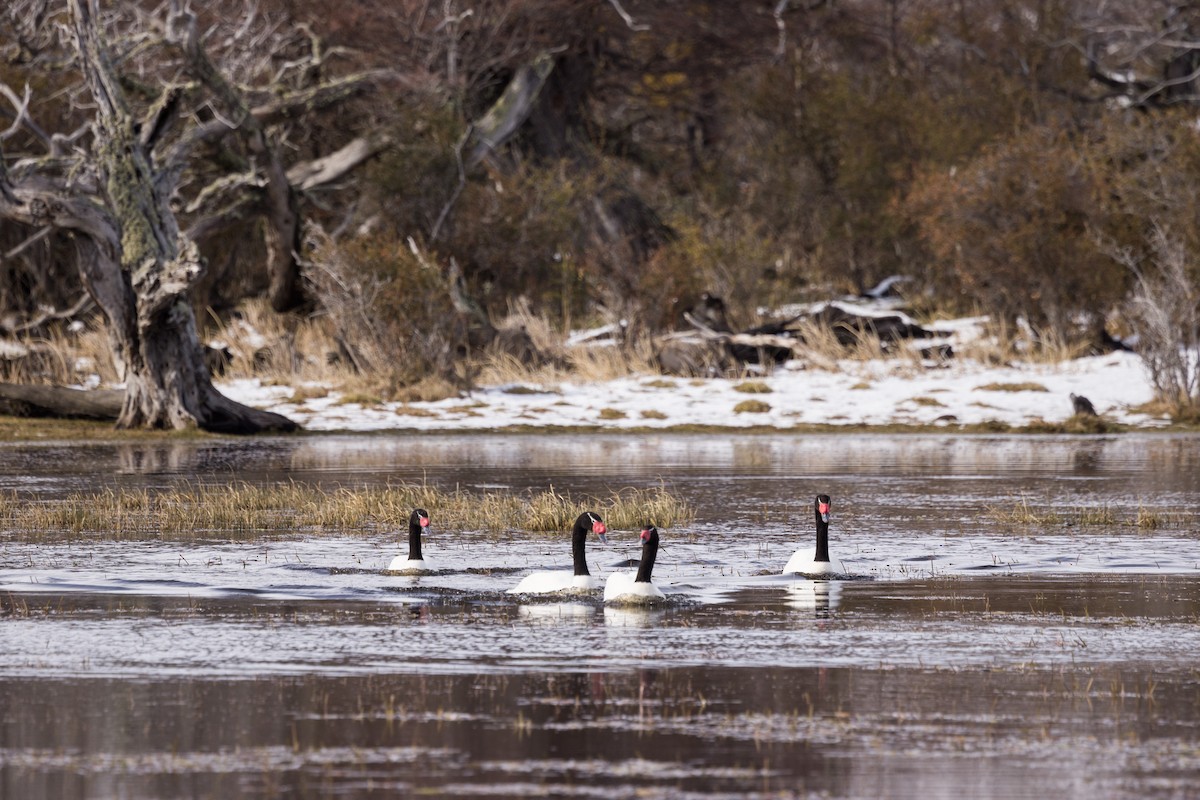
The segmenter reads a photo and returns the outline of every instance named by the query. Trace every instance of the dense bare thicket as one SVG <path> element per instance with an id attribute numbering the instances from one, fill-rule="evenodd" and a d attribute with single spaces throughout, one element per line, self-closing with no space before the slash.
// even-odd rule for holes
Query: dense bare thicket
<path id="1" fill-rule="evenodd" d="M 735 323 L 753 324 L 756 307 L 863 291 L 888 275 L 905 274 L 910 300 L 927 309 L 977 309 L 1028 323 L 1052 341 L 1096 344 L 1139 282 L 1098 240 L 1143 259 L 1156 251 L 1153 219 L 1171 230 L 1190 264 L 1200 255 L 1200 134 L 1192 121 L 1199 99 L 1200 13 L 1164 0 L 1098 4 L 1077 0 L 857 0 L 750 3 L 533 0 L 346 0 L 334 9 L 316 0 L 264 0 L 256 6 L 217 0 L 195 15 L 198 47 L 189 50 L 172 18 L 119 4 L 99 28 L 153 170 L 187 143 L 183 167 L 162 170 L 158 199 L 198 254 L 184 294 L 200 305 L 233 303 L 245 294 L 266 293 L 276 305 L 340 317 L 341 350 L 392 386 L 433 374 L 470 376 L 460 363 L 512 307 L 527 308 L 560 328 L 623 320 L 630 335 L 672 328 L 703 291 L 722 295 Z M 98 126 L 70 44 L 53 33 L 71 19 L 58 2 L 21 0 L 0 16 L 0 81 L 9 86 L 3 163 L 13 184 L 31 166 L 95 151 Z M 75 256 L 63 225 L 0 229 L 0 297 L 18 324 L 84 299 L 43 278 Z M 305 262 L 328 308 L 307 306 L 297 270 Z M 379 157 L 351 176 L 333 165 Z M 205 53 L 216 73 L 198 72 L 196 53 Z M 367 82 L 378 89 L 368 99 L 353 93 Z M 302 219 L 321 226 L 305 240 Z"/>

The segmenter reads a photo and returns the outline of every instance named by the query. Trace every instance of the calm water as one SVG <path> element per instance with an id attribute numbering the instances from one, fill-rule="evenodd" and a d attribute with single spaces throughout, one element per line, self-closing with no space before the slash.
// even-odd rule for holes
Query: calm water
<path id="1" fill-rule="evenodd" d="M 1190 797 L 1200 796 L 1200 463 L 1200 439 L 1189 437 L 604 436 L 324 437 L 218 443 L 0 446 L 0 488 L 36 500 L 102 487 L 297 480 L 331 488 L 405 480 L 473 491 L 558 490 L 576 495 L 663 484 L 697 509 L 697 522 L 664 535 L 655 575 L 669 602 L 650 611 L 604 607 L 596 598 L 536 599 L 505 594 L 528 569 L 569 565 L 567 541 L 523 534 L 518 519 L 504 536 L 436 528 L 424 550 L 441 572 L 413 579 L 381 573 L 400 546 L 395 532 L 232 541 L 215 531 L 194 543 L 81 541 L 62 536 L 34 547 L 0 531 L 0 798 L 486 797 Z M 811 582 L 777 575 L 793 549 L 812 540 L 812 495 L 833 495 L 832 550 L 857 578 Z M 1114 526 L 1026 528 L 998 523 L 989 510 L 1021 504 L 1063 511 L 1108 505 L 1123 522 Z M 593 573 L 604 574 L 637 557 L 636 532 L 620 531 L 588 550 Z M 1178 523 L 1149 533 L 1128 523 L 1139 507 L 1170 514 Z"/>

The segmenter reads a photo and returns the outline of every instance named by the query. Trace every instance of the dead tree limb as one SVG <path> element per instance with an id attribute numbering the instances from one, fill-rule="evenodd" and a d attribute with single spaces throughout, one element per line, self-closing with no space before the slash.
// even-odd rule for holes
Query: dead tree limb
<path id="1" fill-rule="evenodd" d="M 14 416 L 45 417 L 115 421 L 121 412 L 125 394 L 123 390 L 81 390 L 56 386 L 41 386 L 0 383 L 0 412 Z"/>

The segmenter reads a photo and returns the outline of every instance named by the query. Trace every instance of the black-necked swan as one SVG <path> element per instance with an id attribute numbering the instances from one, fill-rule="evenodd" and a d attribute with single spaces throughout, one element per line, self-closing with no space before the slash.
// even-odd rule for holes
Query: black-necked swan
<path id="1" fill-rule="evenodd" d="M 413 574 L 429 571 L 429 566 L 422 556 L 421 545 L 421 537 L 423 532 L 427 530 L 430 524 L 430 520 L 428 512 L 421 508 L 413 509 L 409 522 L 409 547 L 407 556 L 396 556 L 391 562 L 388 568 L 389 571 Z"/>
<path id="2" fill-rule="evenodd" d="M 573 571 L 561 570 L 535 572 L 526 576 L 512 589 L 507 592 L 513 594 L 537 594 L 570 591 L 585 591 L 599 588 L 600 584 L 599 580 L 591 575 L 587 567 L 585 555 L 586 538 L 589 532 L 597 534 L 601 542 L 607 543 L 606 528 L 600 516 L 594 512 L 584 512 L 575 521 L 572 532 Z"/>
<path id="3" fill-rule="evenodd" d="M 621 572 L 610 575 L 605 585 L 604 598 L 605 603 L 648 603 L 666 599 L 664 593 L 652 583 L 652 573 L 659 545 L 659 533 L 655 525 L 646 525 L 641 532 L 642 550 L 641 560 L 637 572 Z"/>
<path id="4" fill-rule="evenodd" d="M 830 558 L 828 547 L 828 531 L 831 502 L 829 495 L 821 494 L 816 496 L 814 505 L 816 521 L 816 543 L 814 547 L 800 548 L 791 556 L 783 570 L 783 574 L 824 575 L 846 573 L 840 561 Z"/>

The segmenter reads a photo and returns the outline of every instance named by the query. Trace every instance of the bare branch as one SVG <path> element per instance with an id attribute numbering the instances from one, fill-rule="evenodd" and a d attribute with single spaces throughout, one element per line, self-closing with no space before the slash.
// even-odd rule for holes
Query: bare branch
<path id="1" fill-rule="evenodd" d="M 7 184 L 5 174 L 0 174 L 0 215 L 27 225 L 68 229 L 84 233 L 116 252 L 121 249 L 119 227 L 108 210 L 87 198 L 67 192 L 43 180 L 32 178 L 17 185 Z"/>
<path id="2" fill-rule="evenodd" d="M 475 141 L 464 161 L 469 171 L 493 153 L 510 138 L 531 114 L 537 98 L 555 66 L 554 51 L 540 53 L 530 64 L 522 66 L 516 73 L 500 97 L 482 118 L 472 125 L 472 137 Z"/>
<path id="3" fill-rule="evenodd" d="M 318 85 L 282 95 L 272 102 L 253 107 L 250 111 L 255 120 L 262 124 L 271 124 L 290 117 L 298 110 L 322 109 L 340 102 L 368 88 L 383 77 L 394 77 L 395 73 L 389 70 L 370 70 L 338 78 Z"/>
<path id="4" fill-rule="evenodd" d="M 187 87 L 173 84 L 161 93 L 159 100 L 151 110 L 147 119 L 143 122 L 139 139 L 141 145 L 148 152 L 152 151 L 157 143 L 175 120 L 181 104 L 182 97 Z"/>
<path id="5" fill-rule="evenodd" d="M 74 131 L 69 134 L 56 133 L 51 136 L 50 143 L 50 151 L 52 156 L 59 157 L 65 155 L 69 148 L 85 134 L 92 130 L 92 122 L 85 122 Z"/>
<path id="6" fill-rule="evenodd" d="M 23 98 L 16 95 L 9 86 L 0 82 L 0 92 L 13 106 L 16 112 L 14 121 L 11 126 L 0 134 L 0 141 L 4 141 L 12 136 L 24 125 L 48 146 L 50 139 L 30 118 L 28 114 L 28 108 L 31 96 L 31 90 L 28 84 L 25 85 Z"/>
<path id="7" fill-rule="evenodd" d="M 634 31 L 647 31 L 652 29 L 649 25 L 641 24 L 636 23 L 631 15 L 626 12 L 618 0 L 609 0 L 610 4 L 629 28 Z"/>
<path id="8" fill-rule="evenodd" d="M 323 157 L 291 167 L 287 174 L 291 184 L 303 192 L 338 179 L 362 163 L 388 147 L 392 142 L 392 138 L 386 134 L 378 134 L 368 137 L 358 137 L 335 152 Z"/>
<path id="9" fill-rule="evenodd" d="M 50 235 L 54 229 L 49 226 L 45 226 L 10 250 L 6 253 L 0 255 L 0 263 L 14 259 L 27 249 Z"/>
<path id="10" fill-rule="evenodd" d="M 456 145 L 454 151 L 458 175 L 458 181 L 450 197 L 444 205 L 431 231 L 430 237 L 432 241 L 437 241 L 441 228 L 465 186 L 467 181 L 466 169 L 462 154 L 463 148 L 474 132 L 474 125 L 468 127 Z"/>
<path id="11" fill-rule="evenodd" d="M 786 52 L 787 34 L 787 27 L 783 17 L 784 13 L 787 9 L 789 4 L 789 0 L 779 0 L 773 10 L 773 15 L 778 32 L 778 40 L 775 53 L 775 59 L 782 59 Z"/>
<path id="12" fill-rule="evenodd" d="M 188 237 L 200 240 L 249 215 L 262 199 L 261 191 L 268 185 L 265 177 L 252 173 L 243 173 L 219 179 L 205 187 L 185 208 L 190 213 L 200 213 L 200 217 L 187 231 Z M 289 182 L 301 191 L 307 191 L 337 180 L 390 145 L 390 137 L 379 134 L 372 137 L 363 137 L 354 140 L 330 155 L 295 165 L 289 169 L 287 174 Z M 223 208 L 216 208 L 215 200 L 222 197 L 231 197 Z"/>
<path id="13" fill-rule="evenodd" d="M 7 335 L 25 333 L 39 329 L 49 322 L 73 319 L 93 307 L 94 302 L 89 295 L 84 294 L 70 307 L 61 311 L 50 308 L 40 308 L 38 314 L 28 320 L 18 323 L 8 321 L 0 322 L 0 330 Z"/>
<path id="14" fill-rule="evenodd" d="M 240 198 L 247 190 L 263 188 L 266 184 L 266 178 L 253 171 L 246 173 L 236 173 L 223 176 L 204 187 L 185 207 L 186 212 L 193 213 L 214 205 L 213 198 L 234 194 Z"/>

